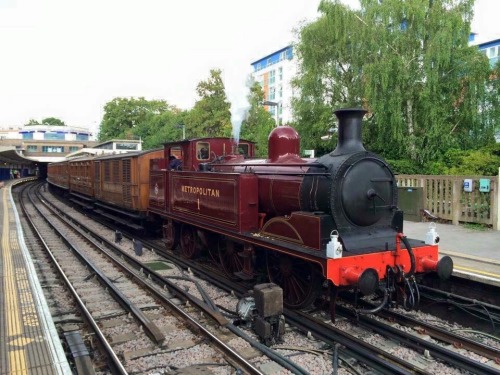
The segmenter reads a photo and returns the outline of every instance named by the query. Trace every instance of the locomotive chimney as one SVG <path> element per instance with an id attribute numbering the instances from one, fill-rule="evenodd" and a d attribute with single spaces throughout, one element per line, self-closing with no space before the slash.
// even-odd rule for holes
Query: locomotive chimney
<path id="1" fill-rule="evenodd" d="M 365 109 L 349 108 L 345 109 L 339 109 L 334 112 L 339 120 L 338 129 L 338 143 L 336 148 L 331 155 L 339 155 L 357 152 L 361 151 L 365 151 L 361 137 L 361 129 L 362 119 L 367 112 Z"/>

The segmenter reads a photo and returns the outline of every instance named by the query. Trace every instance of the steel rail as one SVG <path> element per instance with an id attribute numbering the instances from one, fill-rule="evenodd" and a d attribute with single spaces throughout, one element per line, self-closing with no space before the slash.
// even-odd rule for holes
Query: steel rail
<path id="1" fill-rule="evenodd" d="M 27 223 L 45 250 L 62 279 L 75 300 L 86 321 L 90 326 L 96 335 L 108 357 L 110 360 L 115 373 L 124 375 L 128 374 L 124 367 L 99 327 L 98 323 L 96 322 L 73 286 L 47 244 L 44 240 L 42 235 L 36 227 L 32 218 L 27 213 L 24 200 L 20 198 L 20 204 L 26 219 Z"/>
<path id="2" fill-rule="evenodd" d="M 114 295 L 116 300 L 125 310 L 129 311 L 144 328 L 146 333 L 156 344 L 160 344 L 164 341 L 165 337 L 157 325 L 148 318 L 134 303 L 130 301 L 108 277 L 79 249 L 77 244 L 72 243 L 66 236 L 56 228 L 56 224 L 51 220 L 44 216 L 45 221 L 61 236 L 61 240 L 72 250 L 82 262 L 86 264 L 99 279 L 104 286 Z M 94 241 L 90 241 L 93 245 L 99 248 L 101 247 Z M 69 225 L 74 229 L 74 225 L 66 222 L 63 217 L 65 225 Z M 55 214 L 58 214 L 47 205 L 46 208 Z M 33 204 L 38 211 L 43 215 L 33 201 L 32 202 Z M 82 236 L 82 231 L 78 231 L 78 234 Z M 39 200 L 44 204 L 43 200 Z M 84 238 L 88 239 L 84 234 Z"/>
<path id="3" fill-rule="evenodd" d="M 390 326 L 381 324 L 379 321 L 364 315 L 357 315 L 353 312 L 342 307 L 338 307 L 336 312 L 340 312 L 358 320 L 359 324 L 381 335 L 403 343 L 409 347 L 422 353 L 426 350 L 429 350 L 430 355 L 440 359 L 447 363 L 452 364 L 458 368 L 466 370 L 474 374 L 479 375 L 499 374 L 499 370 L 488 365 L 483 364 L 479 362 L 436 344 L 402 331 Z"/>
<path id="4" fill-rule="evenodd" d="M 437 327 L 428 323 L 396 312 L 391 310 L 382 310 L 377 315 L 388 320 L 394 321 L 413 328 L 418 331 L 421 330 L 431 337 L 441 341 L 470 351 L 495 361 L 496 363 L 500 363 L 500 349 L 485 345 L 462 335 L 457 334 L 443 328 Z M 362 300 L 357 302 L 367 306 L 375 306 L 372 304 Z"/>
<path id="5" fill-rule="evenodd" d="M 220 349 L 225 356 L 226 360 L 234 367 L 242 370 L 245 374 L 258 375 L 265 375 L 250 362 L 208 330 L 178 306 L 165 296 L 164 291 L 158 285 L 157 289 L 139 277 L 120 261 L 110 256 L 106 250 L 99 246 L 100 249 L 117 265 L 135 277 L 137 282 L 148 289 L 158 299 L 181 317 L 198 331 L 201 332 Z M 226 325 L 228 321 L 221 313 L 213 311 L 206 303 L 191 295 L 153 271 L 148 269 L 144 273 L 145 266 L 130 256 L 119 249 L 111 242 L 95 234 L 99 241 L 107 242 L 114 252 L 114 250 L 120 250 L 119 255 L 125 257 L 135 263 L 138 269 L 142 269 L 144 278 L 156 278 L 164 284 L 172 285 L 173 289 L 193 304 L 205 311 L 211 316 L 215 316 L 217 321 L 222 325 Z M 81 225 L 77 226 L 71 223 L 67 223 L 70 225 L 88 240 L 95 244 L 95 238 L 82 230 Z M 87 227 L 86 230 L 91 230 Z M 66 218 L 63 219 L 67 222 Z"/>

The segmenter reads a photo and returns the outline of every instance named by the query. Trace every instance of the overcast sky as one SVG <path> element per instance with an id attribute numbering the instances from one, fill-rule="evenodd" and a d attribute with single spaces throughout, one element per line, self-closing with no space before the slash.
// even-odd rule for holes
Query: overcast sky
<path id="1" fill-rule="evenodd" d="M 21 126 L 31 119 L 40 120 L 47 117 L 58 117 L 68 125 L 87 127 L 95 131 L 101 120 L 105 103 L 116 97 L 142 96 L 148 99 L 162 99 L 183 109 L 190 109 L 197 99 L 195 88 L 199 82 L 208 78 L 210 69 L 217 68 L 222 70 L 227 95 L 234 109 L 245 106 L 247 90 L 245 83 L 251 68 L 250 63 L 295 41 L 294 29 L 302 22 L 314 19 L 319 0 L 210 0 L 0 0 L 0 126 Z M 499 34 L 500 0 L 476 0 L 473 30 L 480 33 Z M 355 4 L 357 0 L 347 0 L 346 3 Z"/>

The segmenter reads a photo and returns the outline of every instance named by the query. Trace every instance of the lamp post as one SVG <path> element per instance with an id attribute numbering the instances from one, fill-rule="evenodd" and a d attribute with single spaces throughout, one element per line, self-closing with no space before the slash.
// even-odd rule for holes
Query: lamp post
<path id="1" fill-rule="evenodd" d="M 181 123 L 174 126 L 179 129 L 182 128 L 182 138 L 183 140 L 186 139 L 185 132 L 185 124 L 183 123 Z"/>
<path id="2" fill-rule="evenodd" d="M 262 103 L 263 105 L 274 106 L 276 107 L 275 112 L 275 116 L 276 126 L 279 126 L 279 104 L 278 102 L 268 101 L 267 100 Z"/>

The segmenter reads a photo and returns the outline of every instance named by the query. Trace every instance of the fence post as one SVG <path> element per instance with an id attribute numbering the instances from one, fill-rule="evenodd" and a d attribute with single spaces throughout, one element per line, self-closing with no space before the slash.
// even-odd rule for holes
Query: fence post
<path id="1" fill-rule="evenodd" d="M 417 188 L 418 186 L 422 188 L 423 201 L 424 209 L 431 210 L 431 209 L 427 195 L 427 181 L 426 176 L 422 176 L 421 174 L 417 180 Z"/>
<path id="2" fill-rule="evenodd" d="M 459 225 L 459 219 L 461 215 L 460 199 L 461 197 L 461 180 L 457 178 L 453 181 L 452 198 L 452 224 L 455 225 Z"/>

